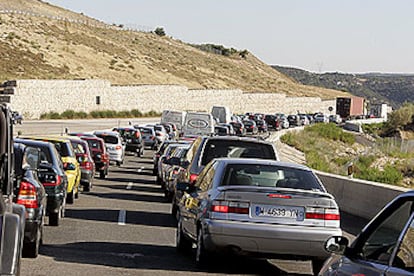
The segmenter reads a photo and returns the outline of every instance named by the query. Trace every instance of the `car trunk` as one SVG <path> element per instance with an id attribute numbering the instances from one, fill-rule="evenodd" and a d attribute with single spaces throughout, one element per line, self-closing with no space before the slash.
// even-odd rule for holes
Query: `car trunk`
<path id="1" fill-rule="evenodd" d="M 248 187 L 250 186 L 223 186 L 218 189 L 220 193 L 213 202 L 211 219 L 222 219 L 236 221 L 246 221 L 256 223 L 281 224 L 307 226 L 332 227 L 339 227 L 339 210 L 332 196 L 327 193 L 286 188 Z"/>

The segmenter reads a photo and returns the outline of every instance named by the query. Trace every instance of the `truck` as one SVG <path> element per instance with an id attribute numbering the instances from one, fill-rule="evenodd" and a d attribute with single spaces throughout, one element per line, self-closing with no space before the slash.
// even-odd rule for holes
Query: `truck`
<path id="1" fill-rule="evenodd" d="M 182 130 L 182 134 L 185 136 L 194 135 L 213 135 L 214 133 L 215 124 L 214 120 L 213 115 L 209 113 L 199 112 L 187 112 Z"/>
<path id="2" fill-rule="evenodd" d="M 338 97 L 336 100 L 336 114 L 340 115 L 343 120 L 351 119 L 355 119 L 361 117 L 363 117 L 366 113 L 365 108 L 366 110 L 366 102 L 364 98 L 355 96 L 351 96 L 353 97 Z"/>
<path id="3" fill-rule="evenodd" d="M 230 109 L 226 106 L 213 106 L 212 109 L 211 113 L 216 121 L 220 123 L 224 123 L 227 124 L 231 122 L 232 113 L 231 113 Z"/>
<path id="4" fill-rule="evenodd" d="M 26 211 L 24 206 L 17 204 L 13 202 L 14 194 L 14 189 L 13 185 L 14 173 L 13 132 L 12 113 L 9 104 L 4 102 L 0 102 L 0 236 L 0 275 L 19 275 L 22 252 L 24 233 Z"/>
<path id="5" fill-rule="evenodd" d="M 184 122 L 186 114 L 186 112 L 185 111 L 165 110 L 162 113 L 161 120 L 161 124 L 166 123 L 171 123 L 175 124 L 178 130 L 178 131 L 182 131 L 182 129 Z"/>

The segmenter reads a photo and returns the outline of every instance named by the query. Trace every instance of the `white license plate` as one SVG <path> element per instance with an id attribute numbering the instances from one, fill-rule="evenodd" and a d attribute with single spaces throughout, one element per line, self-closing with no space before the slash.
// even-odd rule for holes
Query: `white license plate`
<path id="1" fill-rule="evenodd" d="M 277 218 L 281 218 L 292 219 L 298 221 L 303 221 L 304 219 L 305 212 L 303 207 L 284 206 L 264 205 L 252 205 L 251 210 L 251 216 L 254 217 L 262 217 Z"/>

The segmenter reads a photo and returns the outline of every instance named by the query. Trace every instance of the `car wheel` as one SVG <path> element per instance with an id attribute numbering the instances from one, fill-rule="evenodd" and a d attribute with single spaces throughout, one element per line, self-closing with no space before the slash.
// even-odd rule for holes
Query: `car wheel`
<path id="1" fill-rule="evenodd" d="M 54 213 L 50 213 L 49 216 L 49 225 L 52 226 L 59 226 L 59 224 L 61 216 L 61 210 L 57 211 L 59 212 Z"/>
<path id="2" fill-rule="evenodd" d="M 36 238 L 34 242 L 24 243 L 23 248 L 23 256 L 26 257 L 31 258 L 35 258 L 38 256 L 40 244 L 41 236 L 41 232 L 40 227 L 38 227 L 36 235 Z"/>
<path id="3" fill-rule="evenodd" d="M 75 196 L 74 194 L 75 199 L 78 199 L 79 197 L 79 185 L 76 190 Z"/>
<path id="4" fill-rule="evenodd" d="M 99 176 L 101 179 L 105 179 L 107 174 L 106 174 L 104 170 L 103 170 L 99 172 Z"/>
<path id="5" fill-rule="evenodd" d="M 201 227 L 200 227 L 197 232 L 197 246 L 195 256 L 195 261 L 196 265 L 201 267 L 205 266 L 208 262 L 208 253 L 205 248 L 203 238 L 202 231 Z"/>
<path id="6" fill-rule="evenodd" d="M 183 253 L 188 253 L 191 251 L 192 245 L 191 241 L 186 238 L 183 233 L 182 229 L 181 220 L 178 224 L 178 226 L 176 232 L 176 248 L 178 252 Z"/>
<path id="7" fill-rule="evenodd" d="M 319 260 L 320 259 L 316 260 L 312 260 L 312 265 L 313 275 L 318 275 L 319 271 L 321 270 L 324 263 L 324 260 Z"/>
<path id="8" fill-rule="evenodd" d="M 69 204 L 73 204 L 74 202 L 74 191 L 72 190 L 71 192 L 67 194 L 67 197 L 66 202 Z"/>
<path id="9" fill-rule="evenodd" d="M 118 161 L 116 161 L 116 164 L 117 166 L 121 166 L 122 162 Z"/>
<path id="10" fill-rule="evenodd" d="M 89 192 L 91 187 L 91 182 L 89 182 L 84 186 L 83 187 L 83 191 L 85 192 Z"/>

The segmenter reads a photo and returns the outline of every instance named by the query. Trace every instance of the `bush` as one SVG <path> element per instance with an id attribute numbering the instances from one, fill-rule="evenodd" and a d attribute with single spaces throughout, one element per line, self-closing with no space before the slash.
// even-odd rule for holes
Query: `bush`
<path id="1" fill-rule="evenodd" d="M 306 161 L 308 166 L 314 169 L 326 172 L 329 172 L 329 165 L 327 161 L 324 157 L 324 156 L 319 155 L 317 151 L 312 150 L 307 152 L 306 153 Z"/>
<path id="2" fill-rule="evenodd" d="M 392 184 L 393 185 L 397 185 L 401 182 L 403 178 L 403 174 L 396 168 L 392 166 L 388 165 L 384 167 L 384 170 L 380 171 L 379 169 L 373 168 L 369 168 L 365 170 L 357 172 L 355 175 L 358 178 L 376 182 Z"/>
<path id="3" fill-rule="evenodd" d="M 401 108 L 393 112 L 389 115 L 388 120 L 386 123 L 384 127 L 384 132 L 387 133 L 391 133 L 395 131 L 404 129 L 405 126 L 412 124 L 414 124 L 414 104 L 410 103 L 406 104 L 404 104 Z"/>
<path id="4" fill-rule="evenodd" d="M 334 123 L 331 123 L 327 124 L 317 124 L 310 126 L 306 127 L 305 130 L 307 132 L 311 132 L 315 133 L 319 136 L 332 140 L 337 141 L 341 141 L 347 144 L 351 145 L 355 143 L 355 138 L 353 134 L 345 132 L 335 124 Z"/>
<path id="5" fill-rule="evenodd" d="M 161 27 L 157 27 L 154 32 L 156 34 L 159 36 L 165 36 L 166 34 L 165 30 L 163 30 L 165 29 Z"/>
<path id="6" fill-rule="evenodd" d="M 61 112 L 61 117 L 67 119 L 74 119 L 75 115 L 75 111 L 73 110 L 68 110 L 64 111 L 62 114 Z"/>

